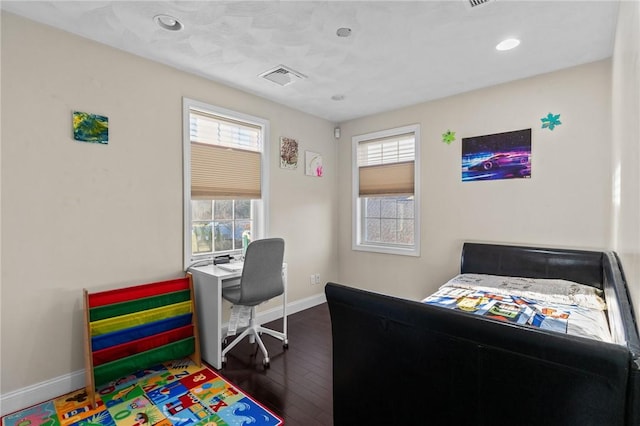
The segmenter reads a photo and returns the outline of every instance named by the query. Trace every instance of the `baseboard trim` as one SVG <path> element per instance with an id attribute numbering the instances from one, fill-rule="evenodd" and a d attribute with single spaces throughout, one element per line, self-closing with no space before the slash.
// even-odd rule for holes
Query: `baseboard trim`
<path id="1" fill-rule="evenodd" d="M 0 396 L 0 415 L 3 416 L 32 406 L 85 387 L 85 378 L 84 369 L 77 371 L 23 388 Z"/>
<path id="2" fill-rule="evenodd" d="M 0 416 L 4 416 L 40 403 L 74 391 L 85 387 L 85 369 L 77 371 L 1 395 L 0 396 Z M 326 297 L 323 293 L 293 302 L 287 304 L 288 315 L 290 315 L 326 302 Z M 267 322 L 282 318 L 282 308 L 278 307 L 257 314 L 260 322 Z M 226 333 L 228 326 L 228 322 L 223 325 L 223 333 Z"/>

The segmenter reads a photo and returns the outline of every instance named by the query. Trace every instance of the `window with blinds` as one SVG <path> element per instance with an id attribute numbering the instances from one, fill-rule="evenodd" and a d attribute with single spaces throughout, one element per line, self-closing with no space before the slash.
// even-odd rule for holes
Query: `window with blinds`
<path id="1" fill-rule="evenodd" d="M 414 182 L 415 138 L 413 133 L 396 135 L 379 139 L 367 140 L 358 143 L 359 192 L 359 196 L 402 194 L 407 195 L 414 193 Z"/>
<path id="2" fill-rule="evenodd" d="M 208 113 L 190 108 L 189 129 L 191 145 L 191 199 L 255 199 L 261 197 L 261 156 L 262 148 L 261 127 L 255 125 Z"/>
<path id="3" fill-rule="evenodd" d="M 352 137 L 353 151 L 353 249 L 367 251 L 418 256 L 420 252 L 420 236 L 419 163 L 419 125 L 414 125 Z"/>
<path id="4" fill-rule="evenodd" d="M 263 238 L 265 234 L 265 214 L 268 195 L 262 183 L 268 181 L 267 151 L 268 141 L 268 121 L 255 117 L 185 98 L 183 102 L 184 215 L 184 243 L 185 269 L 197 262 L 222 254 L 238 254 L 242 251 L 243 237 L 248 234 L 253 239 Z"/>

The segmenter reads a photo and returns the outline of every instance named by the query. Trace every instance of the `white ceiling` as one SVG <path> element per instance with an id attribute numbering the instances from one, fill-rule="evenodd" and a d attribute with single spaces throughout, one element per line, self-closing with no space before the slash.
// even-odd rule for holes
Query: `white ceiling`
<path id="1" fill-rule="evenodd" d="M 469 7 L 469 0 L 408 2 L 396 1 L 1 1 L 2 9 L 272 100 L 337 123 L 351 119 L 610 57 L 612 53 L 618 5 L 618 1 L 539 1 L 498 0 L 473 8 Z M 282 64 L 307 76 L 304 80 L 282 87 L 258 75 Z M 157 26 L 153 19 L 156 14 L 169 14 L 179 19 L 185 27 L 181 32 L 170 32 Z M 495 45 L 508 36 L 523 40 L 519 48 L 506 52 L 495 51 Z M 339 38 L 335 31 L 341 27 L 352 28 L 352 36 Z M 343 101 L 331 100 L 333 95 L 344 95 Z"/>

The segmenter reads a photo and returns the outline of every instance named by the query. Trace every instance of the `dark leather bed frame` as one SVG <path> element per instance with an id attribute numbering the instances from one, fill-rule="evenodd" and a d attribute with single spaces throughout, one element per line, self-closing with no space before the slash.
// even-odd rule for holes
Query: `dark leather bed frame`
<path id="1" fill-rule="evenodd" d="M 568 425 L 593 426 L 640 425 L 640 341 L 623 271 L 615 253 L 471 243 L 465 243 L 462 252 L 461 272 L 540 278 L 561 278 L 604 289 L 612 330 L 618 344 L 609 343 L 512 324 L 328 282 L 325 289 L 331 317 L 333 342 L 333 412 L 335 425 L 387 424 L 396 425 Z"/>

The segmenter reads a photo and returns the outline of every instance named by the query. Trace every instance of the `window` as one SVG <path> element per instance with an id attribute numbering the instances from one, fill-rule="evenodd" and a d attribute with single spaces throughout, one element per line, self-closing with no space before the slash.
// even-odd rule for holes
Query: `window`
<path id="1" fill-rule="evenodd" d="M 419 163 L 420 129 L 418 125 L 413 125 L 352 137 L 353 163 L 353 249 L 393 254 L 399 254 L 420 256 L 420 236 Z"/>
<path id="2" fill-rule="evenodd" d="M 268 121 L 261 119 L 184 98 L 183 105 L 184 210 L 184 243 L 185 269 L 194 262 L 222 254 L 241 253 L 243 234 L 248 232 L 253 239 L 262 238 L 266 233 L 265 225 L 267 172 Z"/>

